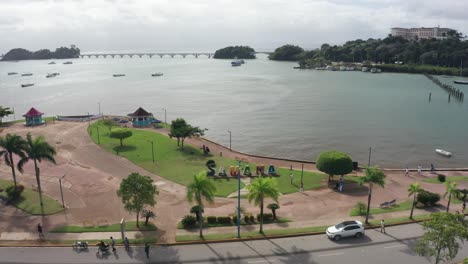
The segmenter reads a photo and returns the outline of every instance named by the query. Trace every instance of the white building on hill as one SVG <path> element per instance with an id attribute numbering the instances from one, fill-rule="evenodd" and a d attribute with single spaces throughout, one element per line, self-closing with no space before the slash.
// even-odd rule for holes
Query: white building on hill
<path id="1" fill-rule="evenodd" d="M 441 39 L 445 39 L 447 38 L 447 34 L 448 32 L 453 30 L 454 29 L 437 27 L 427 28 L 422 27 L 420 28 L 404 28 L 394 27 L 396 28 L 391 28 L 391 35 L 394 36 L 400 36 L 404 38 L 409 40 L 420 39 L 426 39 L 430 38 Z"/>

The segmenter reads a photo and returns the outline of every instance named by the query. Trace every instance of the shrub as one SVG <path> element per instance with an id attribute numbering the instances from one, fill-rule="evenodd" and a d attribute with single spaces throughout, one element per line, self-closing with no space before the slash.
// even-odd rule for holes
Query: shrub
<path id="1" fill-rule="evenodd" d="M 218 223 L 223 224 L 231 224 L 231 219 L 232 221 L 231 217 L 227 216 L 228 217 L 217 217 L 217 219 Z"/>
<path id="2" fill-rule="evenodd" d="M 20 185 L 18 185 L 16 189 L 15 186 L 11 186 L 7 187 L 5 191 L 8 197 L 11 201 L 15 201 L 16 200 L 20 197 L 22 192 L 23 192 L 24 188 L 24 186 Z"/>
<path id="3" fill-rule="evenodd" d="M 215 224 L 217 223 L 217 219 L 216 216 L 208 216 L 207 218 L 207 222 L 210 224 Z"/>
<path id="4" fill-rule="evenodd" d="M 250 220 L 250 216 L 249 215 L 245 215 L 244 217 L 244 221 L 247 223 L 248 223 L 252 222 Z"/>
<path id="5" fill-rule="evenodd" d="M 249 215 L 250 222 L 253 223 L 255 222 L 255 219 L 253 215 Z"/>
<path id="6" fill-rule="evenodd" d="M 367 209 L 365 204 L 361 202 L 357 202 L 355 206 L 354 207 L 355 211 L 358 212 L 358 215 L 365 215 L 366 211 L 366 209 Z"/>
<path id="7" fill-rule="evenodd" d="M 440 199 L 440 195 L 436 193 L 434 193 L 424 190 L 420 190 L 417 196 L 417 202 L 424 204 L 426 206 L 435 206 Z"/>
<path id="8" fill-rule="evenodd" d="M 442 174 L 438 174 L 438 178 L 439 182 L 446 182 L 446 176 Z"/>
<path id="9" fill-rule="evenodd" d="M 272 221 L 273 219 L 273 214 L 269 213 L 264 213 L 263 216 L 263 220 L 266 221 Z M 260 221 L 260 214 L 257 214 L 257 221 Z"/>
<path id="10" fill-rule="evenodd" d="M 237 225 L 238 220 L 237 216 L 233 216 L 232 218 L 232 222 Z"/>
<path id="11" fill-rule="evenodd" d="M 190 211 L 190 213 L 192 213 L 196 215 L 196 221 L 199 221 L 199 213 L 198 213 L 201 208 L 201 212 L 204 213 L 204 209 L 198 205 L 196 205 L 192 207 Z"/>
<path id="12" fill-rule="evenodd" d="M 184 228 L 187 228 L 195 226 L 196 222 L 196 218 L 194 216 L 190 215 L 185 215 L 187 216 L 184 216 L 182 220 L 182 224 Z"/>

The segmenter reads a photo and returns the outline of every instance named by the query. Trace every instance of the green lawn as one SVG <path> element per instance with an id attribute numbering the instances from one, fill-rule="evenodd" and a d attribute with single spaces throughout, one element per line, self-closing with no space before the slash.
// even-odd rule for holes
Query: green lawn
<path id="1" fill-rule="evenodd" d="M 42 215 L 41 208 L 39 202 L 39 196 L 38 192 L 34 191 L 30 188 L 25 188 L 21 196 L 17 201 L 13 203 L 14 206 L 30 214 L 35 215 Z M 63 210 L 62 204 L 52 198 L 48 196 L 43 193 L 44 215 L 49 215 L 57 213 Z M 9 186 L 14 184 L 13 181 L 6 180 L 0 179 L 0 188 L 5 189 Z M 1 193 L 6 196 L 5 192 Z"/>
<path id="2" fill-rule="evenodd" d="M 49 232 L 58 233 L 72 233 L 95 232 L 120 232 L 120 224 L 119 223 L 106 226 L 87 227 L 77 226 L 62 226 L 54 228 Z M 130 221 L 125 223 L 125 231 L 156 231 L 157 227 L 152 223 L 149 222 L 147 227 L 144 224 L 144 220 L 139 222 L 140 228 L 136 227 L 136 221 Z"/>
<path id="3" fill-rule="evenodd" d="M 386 208 L 372 208 L 370 209 L 370 213 L 371 215 L 384 213 L 402 211 L 406 210 L 410 210 L 412 206 L 412 202 L 413 201 L 409 200 L 394 205 L 394 206 Z M 363 212 L 363 214 L 360 214 L 358 210 L 356 208 L 352 208 L 350 212 L 350 216 L 354 216 L 365 215 L 366 212 Z"/>
<path id="4" fill-rule="evenodd" d="M 232 222 L 228 224 L 217 223 L 213 224 L 207 223 L 206 218 L 207 217 L 203 217 L 204 219 L 203 227 L 214 227 L 233 226 L 237 226 L 237 222 Z M 264 220 L 264 224 L 281 223 L 291 222 L 292 221 L 286 218 L 278 217 L 276 221 L 268 221 Z M 250 223 L 246 223 L 242 217 L 241 221 L 241 225 L 257 225 L 260 223 L 257 221 L 253 223 L 249 222 Z M 180 221 L 177 226 L 178 229 L 185 229 L 183 226 L 181 221 Z M 194 226 L 190 228 L 198 228 L 198 223 Z"/>
<path id="5" fill-rule="evenodd" d="M 450 177 L 446 177 L 446 182 L 453 182 L 468 181 L 468 176 L 448 176 Z M 436 184 L 443 184 L 443 182 L 440 182 L 437 177 L 433 177 L 435 178 L 429 178 L 423 179 L 424 182 Z"/>
<path id="6" fill-rule="evenodd" d="M 413 216 L 413 220 L 409 219 L 409 213 L 408 216 L 395 218 L 387 219 L 385 219 L 385 223 L 386 225 L 402 223 L 414 221 L 426 220 L 430 219 L 430 214 L 414 215 Z M 373 220 L 369 221 L 370 224 L 374 226 L 380 226 L 381 219 L 375 219 L 377 220 Z"/>
<path id="7" fill-rule="evenodd" d="M 136 129 L 129 129 L 133 132 L 133 136 L 123 141 L 124 148 L 120 149 L 119 144 L 119 140 L 110 138 L 108 128 L 104 126 L 99 121 L 92 124 L 89 129 L 93 142 L 98 143 L 97 129 L 99 126 L 99 145 L 108 151 L 116 154 L 119 149 L 119 154 L 141 167 L 174 182 L 184 185 L 188 185 L 193 180 L 193 175 L 201 171 L 207 171 L 205 164 L 210 158 L 216 162 L 216 173 L 222 165 L 224 167 L 229 174 L 229 167 L 237 165 L 237 161 L 216 155 L 211 155 L 207 156 L 203 154 L 202 150 L 186 144 L 184 150 L 180 150 L 177 146 L 176 140 L 170 138 L 164 135 L 154 132 Z M 277 177 L 278 185 L 282 194 L 297 192 L 299 190 L 300 178 L 300 171 L 293 171 L 294 175 L 294 183 L 290 185 L 289 178 L 289 170 L 277 168 L 277 172 L 283 176 Z M 213 179 L 217 188 L 216 196 L 220 196 L 225 197 L 237 190 L 237 179 L 233 178 L 224 178 L 222 179 Z M 304 172 L 304 189 L 307 190 L 319 188 L 322 180 L 326 178 L 326 175 L 318 173 Z M 148 141 L 154 141 L 155 163 L 152 162 L 152 154 L 151 145 Z M 249 164 L 252 170 L 255 170 L 255 164 Z M 241 183 L 241 189 L 245 184 Z"/>

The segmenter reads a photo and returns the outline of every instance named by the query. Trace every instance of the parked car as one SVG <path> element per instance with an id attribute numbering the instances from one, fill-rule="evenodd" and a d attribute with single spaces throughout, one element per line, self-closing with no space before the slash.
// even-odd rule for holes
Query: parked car
<path id="1" fill-rule="evenodd" d="M 364 228 L 362 222 L 358 221 L 345 221 L 343 222 L 338 224 L 334 226 L 329 227 L 326 231 L 327 236 L 331 239 L 333 239 L 337 241 L 344 237 L 349 237 L 353 236 L 357 238 L 361 238 L 364 234 Z"/>

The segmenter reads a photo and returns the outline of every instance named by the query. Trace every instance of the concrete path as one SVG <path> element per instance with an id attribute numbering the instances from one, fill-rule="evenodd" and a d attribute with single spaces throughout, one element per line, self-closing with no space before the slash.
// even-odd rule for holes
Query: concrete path
<path id="1" fill-rule="evenodd" d="M 86 240 L 100 240 L 108 239 L 113 236 L 116 239 L 121 239 L 121 232 L 86 232 L 84 233 L 45 233 L 45 239 L 48 240 Z M 29 232 L 0 232 L 0 240 L 17 241 L 38 240 L 39 238 L 37 233 Z M 144 232 L 136 231 L 131 231 L 129 232 L 125 232 L 125 236 L 131 239 L 135 239 L 145 237 L 156 237 L 156 231 L 148 231 Z"/>

